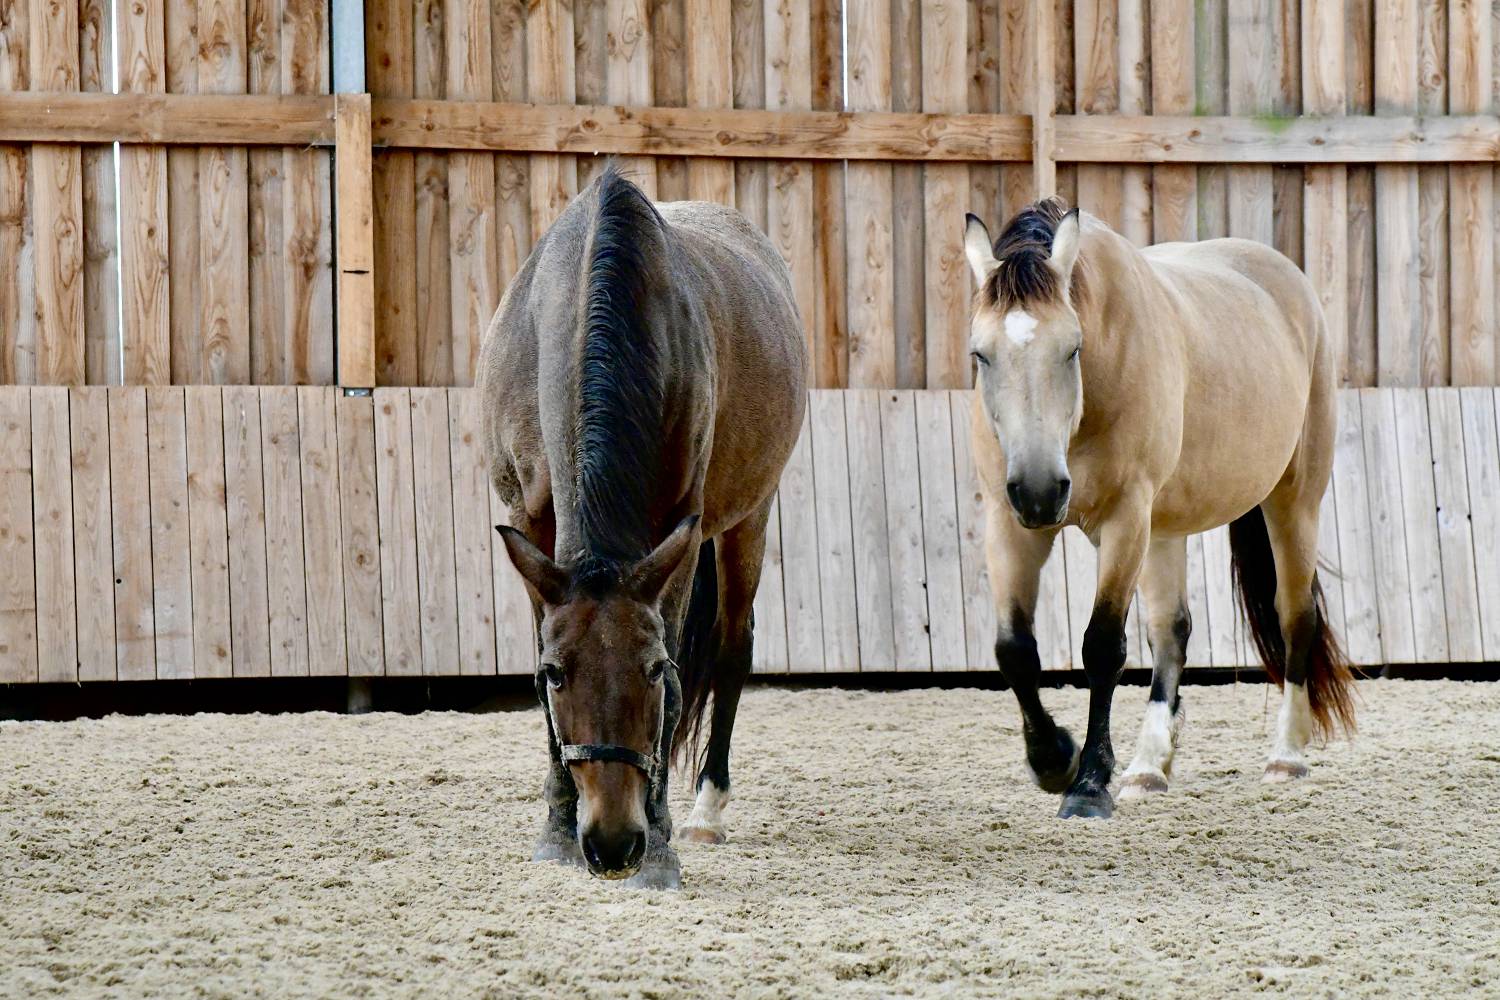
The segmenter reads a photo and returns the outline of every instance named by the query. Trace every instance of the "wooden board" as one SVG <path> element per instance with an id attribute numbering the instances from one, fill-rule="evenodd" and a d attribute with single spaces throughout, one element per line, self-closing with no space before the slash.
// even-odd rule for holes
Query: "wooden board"
<path id="1" fill-rule="evenodd" d="M 306 386 L 296 389 L 302 495 L 302 528 L 306 583 L 309 673 L 315 675 L 343 675 L 348 673 L 347 634 L 342 530 L 339 444 L 336 409 L 336 388 Z"/>
<path id="2" fill-rule="evenodd" d="M 760 673 L 784 673 L 788 670 L 787 653 L 786 608 L 784 595 L 782 546 L 780 524 L 780 506 L 779 499 L 773 499 L 768 519 L 765 550 L 760 581 L 753 606 L 754 628 L 752 662 L 754 671 Z"/>
<path id="3" fill-rule="evenodd" d="M 1190 0 L 1154 0 L 1149 6 L 1150 100 L 1152 113 L 1187 116 L 1194 111 L 1195 21 Z M 1154 242 L 1196 239 L 1197 233 L 1197 170 L 1189 165 L 1165 164 L 1151 168 L 1152 237 Z"/>
<path id="4" fill-rule="evenodd" d="M 491 675 L 496 673 L 496 639 L 492 539 L 498 542 L 490 513 L 488 470 L 482 448 L 482 411 L 477 390 L 448 390 L 449 444 L 451 459 L 452 499 L 456 595 L 458 670 L 462 674 Z"/>
<path id="5" fill-rule="evenodd" d="M 894 277 L 893 182 L 889 164 L 849 163 L 845 174 L 846 257 L 849 387 L 883 388 L 897 386 Z M 890 4 L 864 0 L 850 6 L 847 21 L 848 107 L 860 111 L 888 109 L 891 91 L 891 37 Z"/>
<path id="6" fill-rule="evenodd" d="M 1382 663 L 1381 621 L 1376 590 L 1372 545 L 1373 530 L 1365 459 L 1362 411 L 1359 392 L 1341 391 L 1338 402 L 1339 413 L 1333 476 L 1333 487 L 1336 497 L 1340 579 L 1345 611 L 1344 643 L 1351 660 L 1358 664 Z"/>
<path id="7" fill-rule="evenodd" d="M 377 384 L 408 385 L 417 382 L 417 332 L 415 157 L 411 150 L 384 150 L 372 157 L 373 230 L 373 271 L 380 276 L 374 283 L 374 342 Z M 366 85 L 374 97 L 412 97 L 414 93 L 414 6 L 404 0 L 371 0 L 365 6 Z M 351 668 L 359 662 L 370 664 L 368 643 L 360 660 L 351 643 Z M 524 74 L 524 50 L 518 62 Z"/>
<path id="8" fill-rule="evenodd" d="M 888 541 L 886 507 L 886 482 L 882 447 L 880 390 L 848 390 L 843 392 L 847 432 L 849 489 L 852 509 L 854 572 L 861 667 L 866 670 L 894 670 L 899 666 L 893 635 L 890 547 Z"/>
<path id="9" fill-rule="evenodd" d="M 32 424 L 29 393 L 25 387 L 0 387 L 0 553 L 7 566 L 16 568 L 0 581 L 0 683 L 36 682 L 38 675 L 37 597 L 33 540 Z"/>
<path id="10" fill-rule="evenodd" d="M 972 436 L 972 409 L 975 393 L 968 391 L 948 392 L 950 410 L 954 458 L 954 474 L 958 515 L 957 540 L 963 595 L 967 664 L 972 668 L 990 668 L 994 661 L 993 648 L 997 633 L 997 615 L 990 585 L 985 551 L 986 529 L 984 503 L 974 459 Z"/>
<path id="11" fill-rule="evenodd" d="M 337 344 L 338 381 L 342 386 L 367 388 L 375 385 L 377 365 L 375 322 L 373 169 L 370 147 L 369 99 L 367 95 L 339 95 L 336 100 L 337 117 L 336 176 L 336 246 Z M 483 163 L 486 178 L 491 176 L 487 159 Z"/>
<path id="12" fill-rule="evenodd" d="M 394 676 L 412 676 L 422 674 L 422 626 L 418 595 L 415 504 L 413 478 L 411 395 L 407 389 L 377 389 L 374 395 L 375 464 L 379 519 L 379 538 L 385 673 Z"/>
<path id="13" fill-rule="evenodd" d="M 571 4 L 560 0 L 533 0 L 528 5 L 526 28 L 528 101 L 538 104 L 572 105 L 576 92 L 574 73 L 574 35 Z M 530 158 L 531 235 L 533 243 L 543 235 L 577 191 L 576 159 L 572 156 L 535 155 Z"/>
<path id="14" fill-rule="evenodd" d="M 419 602 L 420 607 L 423 672 L 432 676 L 458 672 L 459 666 L 454 540 L 453 487 L 449 440 L 449 414 L 445 389 L 412 389 L 411 394 L 411 432 Z"/>
<path id="15" fill-rule="evenodd" d="M 683 0 L 686 60 L 685 88 L 687 105 L 693 108 L 728 108 L 732 106 L 732 20 L 730 0 Z M 714 160 L 694 159 L 687 164 L 688 195 L 694 200 L 711 201 L 734 206 L 734 171 L 729 163 Z"/>
<path id="16" fill-rule="evenodd" d="M 339 395 L 335 396 L 339 464 L 338 480 L 348 672 L 352 676 L 378 676 L 384 673 L 384 641 L 383 637 L 379 521 L 376 496 L 376 456 L 373 400 L 369 397 Z"/>
<path id="17" fill-rule="evenodd" d="M 818 564 L 823 624 L 824 665 L 828 671 L 857 671 L 860 667 L 860 654 L 847 443 L 842 393 L 835 390 L 812 390 L 808 418 L 812 433 L 813 475 L 817 518 Z"/>
<path id="18" fill-rule="evenodd" d="M 888 390 L 880 393 L 880 411 L 891 584 L 892 620 L 896 667 L 903 670 L 930 670 L 932 666 L 926 564 L 915 401 L 913 392 Z"/>
<path id="19" fill-rule="evenodd" d="M 1496 298 L 1489 290 L 1495 270 L 1495 243 L 1494 168 L 1488 165 L 1456 165 L 1448 166 L 1448 248 L 1451 305 L 1450 324 L 1451 380 L 1456 385 L 1494 384 L 1497 375 Z M 1494 27 L 1493 8 L 1480 3 L 1447 4 L 1448 26 L 1447 48 L 1448 112 L 1452 114 L 1482 113 L 1493 107 L 1493 53 Z"/>
<path id="20" fill-rule="evenodd" d="M 511 564 L 506 550 L 496 534 L 492 542 L 492 563 L 494 579 L 497 662 L 498 672 L 502 674 L 533 674 L 536 668 L 538 645 L 535 629 L 535 613 L 524 583 Z M 492 487 L 490 493 L 491 514 L 494 525 L 511 524 L 510 514 Z"/>
<path id="21" fill-rule="evenodd" d="M 250 380 L 250 331 L 248 193 L 249 189 L 248 154 L 244 148 L 209 147 L 196 150 L 199 196 L 197 241 L 201 258 L 200 315 L 202 346 L 198 380 L 216 383 L 238 383 Z M 248 73 L 247 16 L 245 0 L 216 0 L 199 5 L 197 36 L 221 42 L 202 49 L 197 71 L 197 89 L 202 93 L 239 94 L 247 90 Z"/>
<path id="22" fill-rule="evenodd" d="M 85 382 L 92 384 L 118 384 L 120 380 L 120 303 L 115 152 L 112 145 L 102 144 L 84 147 L 81 158 L 84 261 L 83 282 L 84 314 Z M 112 0 L 81 0 L 79 7 L 80 84 L 83 91 L 106 92 L 114 89 L 114 26 Z"/>
<path id="23" fill-rule="evenodd" d="M 1233 587 L 1230 550 L 1227 526 L 1202 533 L 1205 591 L 1207 610 L 1207 632 L 1211 663 L 1217 667 L 1230 667 L 1239 665 L 1242 659 L 1237 632 L 1237 623 L 1240 613 Z M 1071 575 L 1072 563 L 1070 559 L 1069 568 Z"/>
<path id="24" fill-rule="evenodd" d="M 1402 502 L 1402 481 L 1394 397 L 1390 394 L 1367 389 L 1359 391 L 1372 533 L 1371 546 L 1384 663 L 1412 663 L 1418 660 L 1418 643 L 1414 625 L 1411 577 L 1408 563 L 1406 525 Z"/>
<path id="25" fill-rule="evenodd" d="M 1202 534 L 1189 536 L 1186 540 L 1186 561 L 1187 601 L 1192 626 L 1188 642 L 1186 662 L 1187 666 L 1207 666 L 1212 664 L 1212 657 L 1210 639 L 1210 619 L 1206 590 L 1204 540 Z"/>
<path id="26" fill-rule="evenodd" d="M 766 233 L 788 263 L 812 372 L 816 375 L 817 342 L 816 331 L 816 289 L 818 278 L 814 252 L 813 165 L 793 161 L 780 161 L 767 164 L 766 200 Z M 811 21 L 800 5 L 767 3 L 764 10 L 764 74 L 765 108 L 779 112 L 812 110 Z"/>
<path id="27" fill-rule="evenodd" d="M 1483 660 L 1482 616 L 1477 585 L 1470 488 L 1466 464 L 1463 420 L 1459 389 L 1433 388 L 1425 390 L 1431 437 L 1431 466 L 1442 579 L 1441 590 L 1448 642 L 1447 658 L 1452 662 Z"/>
<path id="28" fill-rule="evenodd" d="M 226 387 L 222 390 L 227 526 L 229 545 L 230 602 L 233 668 L 234 677 L 269 676 L 271 672 L 265 485 L 262 455 L 261 417 L 259 391 L 252 387 Z"/>
<path id="29" fill-rule="evenodd" d="M 79 681 L 72 485 L 68 390 L 61 387 L 39 388 L 30 391 L 31 429 L 32 507 L 35 568 L 37 665 L 39 681 L 74 683 Z"/>
<path id="30" fill-rule="evenodd" d="M 920 476 L 926 588 L 932 663 L 935 670 L 963 670 L 975 665 L 968 658 L 965 636 L 963 578 L 961 574 L 954 452 L 951 418 L 946 394 L 939 392 L 919 392 L 915 398 L 916 420 Z"/>
<path id="31" fill-rule="evenodd" d="M 77 620 L 78 681 L 116 680 L 114 573 L 109 446 L 109 418 L 107 390 L 102 387 L 72 389 L 69 402 L 72 482 L 72 522 Z"/>
<path id="32" fill-rule="evenodd" d="M 108 396 L 112 534 L 114 550 L 116 633 L 116 675 L 119 680 L 151 680 L 156 678 L 156 657 L 152 570 L 150 485 L 148 471 L 146 391 L 139 387 L 110 388 Z"/>
<path id="33" fill-rule="evenodd" d="M 307 577 L 303 531 L 303 501 L 301 483 L 301 453 L 296 391 L 293 386 L 268 386 L 260 389 L 262 459 L 265 479 L 265 519 L 271 672 L 273 676 L 307 676 L 310 671 L 308 640 Z"/>
<path id="34" fill-rule="evenodd" d="M 214 386 L 189 386 L 184 389 L 188 504 L 194 677 L 201 678 L 231 677 L 233 673 L 230 574 L 223 393 Z"/>
<path id="35" fill-rule="evenodd" d="M 1500 437 L 1497 433 L 1497 393 L 1489 387 L 1459 389 L 1465 461 L 1471 509 L 1477 600 L 1484 658 L 1490 662 L 1500 658 Z"/>
<path id="36" fill-rule="evenodd" d="M 823 615 L 819 574 L 818 520 L 815 504 L 811 418 L 805 421 L 782 475 L 778 497 L 781 517 L 788 659 L 789 669 L 794 672 L 824 670 L 823 633 Z"/>
<path id="37" fill-rule="evenodd" d="M 156 672 L 157 679 L 181 679 L 194 677 L 192 574 L 184 395 L 181 387 L 149 387 L 146 392 L 146 406 L 150 515 L 150 569 L 153 589 Z"/>
<path id="38" fill-rule="evenodd" d="M 1420 389 L 1402 389 L 1391 393 L 1396 419 L 1396 436 L 1400 475 L 1401 508 L 1406 542 L 1408 581 L 1411 600 L 1417 659 L 1424 662 L 1445 662 L 1449 659 L 1444 604 L 1443 572 L 1434 489 L 1434 468 L 1426 393 Z"/>

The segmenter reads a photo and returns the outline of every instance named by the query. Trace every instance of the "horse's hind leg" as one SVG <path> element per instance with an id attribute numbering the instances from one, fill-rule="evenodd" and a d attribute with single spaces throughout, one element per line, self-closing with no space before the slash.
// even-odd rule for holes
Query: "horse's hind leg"
<path id="1" fill-rule="evenodd" d="M 730 800 L 729 754 L 738 703 L 752 664 L 753 638 L 753 603 L 760 579 L 770 501 L 718 539 L 720 595 L 720 634 L 719 653 L 712 680 L 712 706 L 709 738 L 702 769 L 697 777 L 695 805 L 678 834 L 685 841 L 714 844 L 724 843 L 727 835 L 723 813 Z"/>
<path id="2" fill-rule="evenodd" d="M 1047 792 L 1061 793 L 1073 779 L 1080 755 L 1076 744 L 1067 730 L 1057 725 L 1040 701 L 1039 690 L 1041 667 L 1033 625 L 1040 575 L 1054 543 L 1057 531 L 1033 531 L 1022 528 L 1008 510 L 986 497 L 986 557 L 998 622 L 995 652 L 998 668 L 1019 702 L 1028 765 L 1038 786 Z"/>
<path id="3" fill-rule="evenodd" d="M 1141 582 L 1148 622 L 1148 637 L 1154 660 L 1152 683 L 1135 757 L 1124 775 L 1118 792 L 1121 802 L 1166 791 L 1183 716 L 1178 688 L 1191 629 L 1191 618 L 1186 603 L 1186 537 L 1153 539 L 1148 550 Z"/>

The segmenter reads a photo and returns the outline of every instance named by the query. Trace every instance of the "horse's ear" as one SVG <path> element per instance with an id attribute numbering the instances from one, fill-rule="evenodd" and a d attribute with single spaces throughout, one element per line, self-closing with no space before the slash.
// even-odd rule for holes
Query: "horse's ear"
<path id="1" fill-rule="evenodd" d="M 568 573 L 532 543 L 521 531 L 506 525 L 497 525 L 496 530 L 501 536 L 511 562 L 528 586 L 544 605 L 559 605 L 565 602 L 569 584 Z"/>
<path id="2" fill-rule="evenodd" d="M 658 602 L 668 582 L 698 541 L 698 531 L 701 515 L 693 514 L 683 519 L 666 539 L 652 552 L 633 567 L 627 577 L 627 588 L 642 602 L 654 605 Z"/>
<path id="3" fill-rule="evenodd" d="M 993 252 L 993 245 L 986 227 L 976 215 L 969 212 L 966 216 L 964 244 L 967 259 L 977 285 L 982 287 L 999 264 Z"/>
<path id="4" fill-rule="evenodd" d="M 1048 264 L 1059 278 L 1064 289 L 1068 288 L 1079 251 L 1081 228 L 1079 210 L 1075 207 L 1065 215 L 1056 228 L 1052 243 Z"/>

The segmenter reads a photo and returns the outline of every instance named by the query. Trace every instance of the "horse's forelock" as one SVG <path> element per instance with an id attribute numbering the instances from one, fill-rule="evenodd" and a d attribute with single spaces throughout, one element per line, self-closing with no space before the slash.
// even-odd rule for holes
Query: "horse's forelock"
<path id="1" fill-rule="evenodd" d="M 1058 225 L 1071 209 L 1063 199 L 1054 197 L 1037 201 L 1012 217 L 995 244 L 994 253 L 999 262 L 981 291 L 986 305 L 1005 309 L 1020 307 L 1035 303 L 1056 301 L 1061 292 L 1057 274 L 1049 265 L 1052 244 Z M 1075 270 L 1070 292 L 1075 305 L 1080 295 L 1079 272 Z"/>

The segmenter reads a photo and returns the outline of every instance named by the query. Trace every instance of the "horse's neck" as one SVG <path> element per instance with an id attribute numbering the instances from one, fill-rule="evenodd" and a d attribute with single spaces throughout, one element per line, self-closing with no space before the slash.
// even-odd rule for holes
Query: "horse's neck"
<path id="1" fill-rule="evenodd" d="M 1136 383 L 1141 352 L 1126 349 L 1141 327 L 1140 282 L 1150 279 L 1144 259 L 1133 245 L 1106 226 L 1090 227 L 1084 234 L 1077 266 L 1082 269 L 1083 300 L 1075 305 L 1083 331 L 1085 420 L 1100 426 L 1111 426 L 1125 396 L 1116 387 Z"/>

